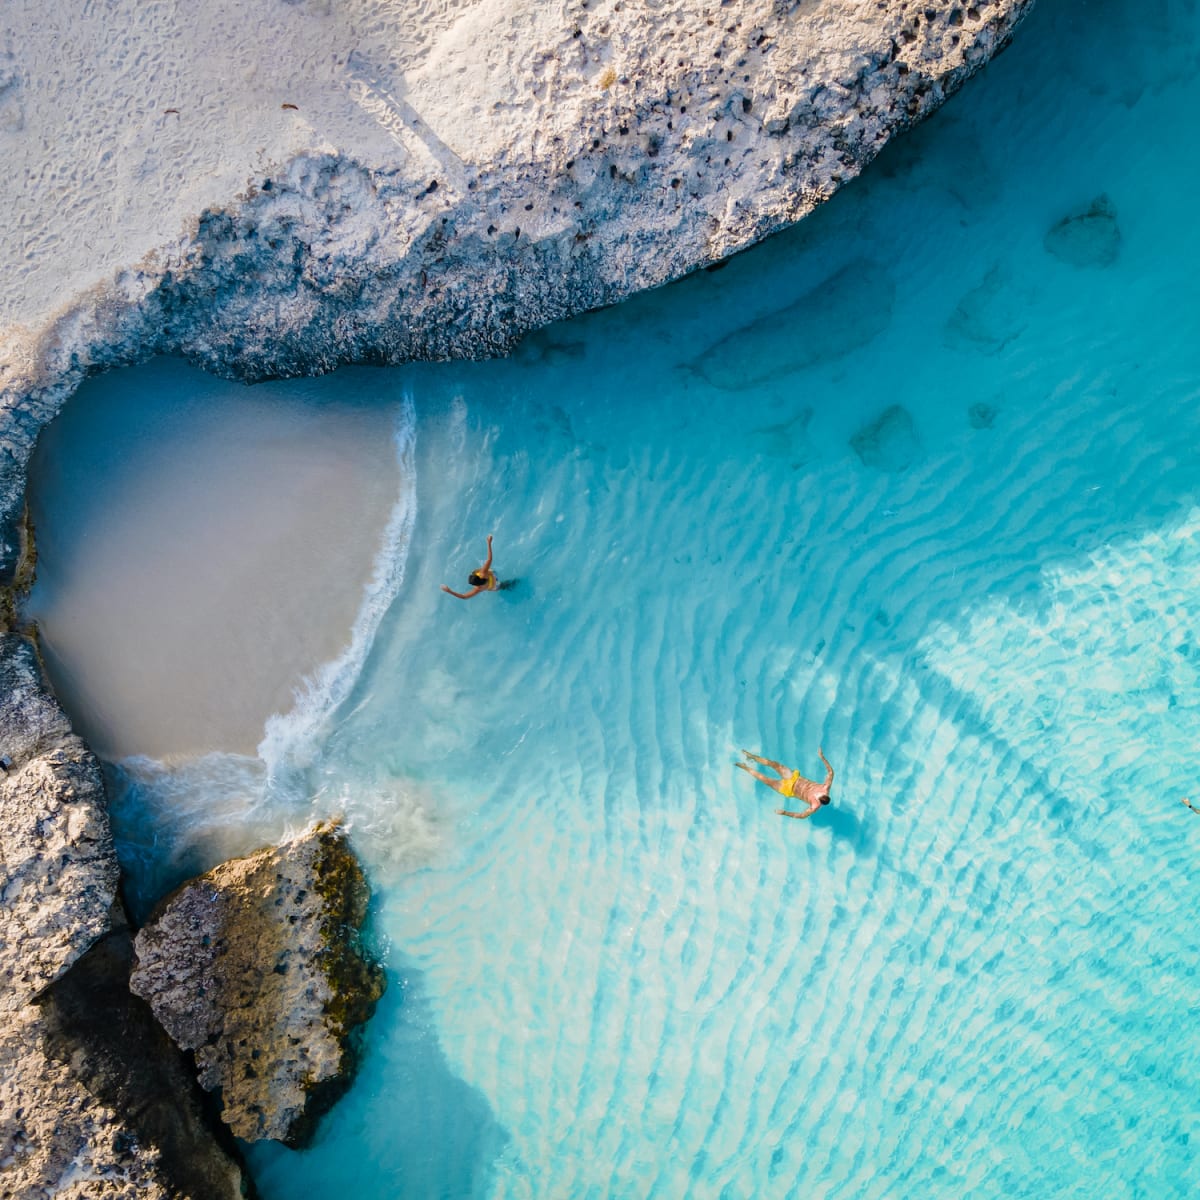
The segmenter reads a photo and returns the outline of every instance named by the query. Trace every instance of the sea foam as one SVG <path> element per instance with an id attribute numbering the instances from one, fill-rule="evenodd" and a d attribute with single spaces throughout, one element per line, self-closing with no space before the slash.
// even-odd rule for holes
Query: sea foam
<path id="1" fill-rule="evenodd" d="M 332 715 L 349 698 L 369 653 L 380 624 L 403 584 L 408 549 L 417 512 L 415 451 L 417 418 L 411 393 L 406 391 L 397 413 L 394 433 L 400 490 L 383 535 L 382 543 L 345 651 L 306 677 L 295 692 L 295 704 L 285 713 L 277 713 L 268 718 L 257 753 L 267 767 L 268 779 L 276 780 L 283 772 L 309 766 L 320 747 Z"/>

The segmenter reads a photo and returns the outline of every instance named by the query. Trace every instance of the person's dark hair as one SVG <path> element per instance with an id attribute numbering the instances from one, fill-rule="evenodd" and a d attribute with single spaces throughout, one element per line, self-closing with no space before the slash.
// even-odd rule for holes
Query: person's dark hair
<path id="1" fill-rule="evenodd" d="M 829 794 L 823 794 L 818 797 L 820 804 L 827 805 L 831 803 L 831 798 Z"/>
<path id="2" fill-rule="evenodd" d="M 469 576 L 469 583 L 473 586 L 486 586 L 487 580 L 485 576 L 478 572 L 472 572 Z"/>

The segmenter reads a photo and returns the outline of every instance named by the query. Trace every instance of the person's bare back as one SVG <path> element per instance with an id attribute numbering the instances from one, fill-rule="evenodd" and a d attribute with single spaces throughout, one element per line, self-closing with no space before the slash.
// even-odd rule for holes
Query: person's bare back
<path id="1" fill-rule="evenodd" d="M 777 814 L 796 819 L 806 819 L 821 807 L 831 802 L 830 790 L 834 777 L 834 770 L 819 747 L 818 753 L 826 768 L 826 779 L 821 783 L 804 778 L 798 770 L 793 770 L 779 763 L 744 749 L 742 751 L 744 756 L 777 772 L 779 778 L 773 778 L 742 762 L 737 762 L 735 766 L 745 771 L 787 799 L 800 798 L 808 805 L 804 811 L 792 811 L 785 809 L 775 809 Z"/>

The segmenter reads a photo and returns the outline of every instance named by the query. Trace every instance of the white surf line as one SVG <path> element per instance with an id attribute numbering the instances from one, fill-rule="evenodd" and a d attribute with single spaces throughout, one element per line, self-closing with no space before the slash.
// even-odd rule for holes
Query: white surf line
<path id="1" fill-rule="evenodd" d="M 383 616 L 396 597 L 404 579 L 410 541 L 416 515 L 415 408 L 411 394 L 406 389 L 395 422 L 396 459 L 401 489 L 386 526 L 372 577 L 365 590 L 363 601 L 352 627 L 350 641 L 343 653 L 304 678 L 294 693 L 295 703 L 287 713 L 275 713 L 265 722 L 264 735 L 257 748 L 258 756 L 265 763 L 269 782 L 283 769 L 308 766 L 332 716 L 349 697 L 367 659 Z"/>

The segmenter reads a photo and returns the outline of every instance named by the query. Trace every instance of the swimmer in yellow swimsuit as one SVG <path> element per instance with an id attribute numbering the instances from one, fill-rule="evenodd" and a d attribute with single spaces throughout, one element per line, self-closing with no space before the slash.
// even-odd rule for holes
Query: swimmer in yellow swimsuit
<path id="1" fill-rule="evenodd" d="M 777 814 L 797 819 L 805 819 L 831 801 L 830 790 L 835 773 L 819 747 L 818 753 L 827 770 L 826 777 L 822 784 L 804 778 L 798 770 L 793 770 L 779 763 L 743 749 L 742 753 L 747 758 L 771 768 L 781 777 L 770 778 L 742 761 L 734 765 L 747 772 L 787 799 L 800 798 L 809 806 L 803 811 L 775 810 Z"/>
<path id="2" fill-rule="evenodd" d="M 460 593 L 443 584 L 442 591 L 461 599 L 469 599 L 485 591 L 506 590 L 514 585 L 516 580 L 500 581 L 492 569 L 492 535 L 488 535 L 487 540 L 488 553 L 486 561 L 480 568 L 470 573 L 468 580 L 473 590 L 467 593 Z"/>

